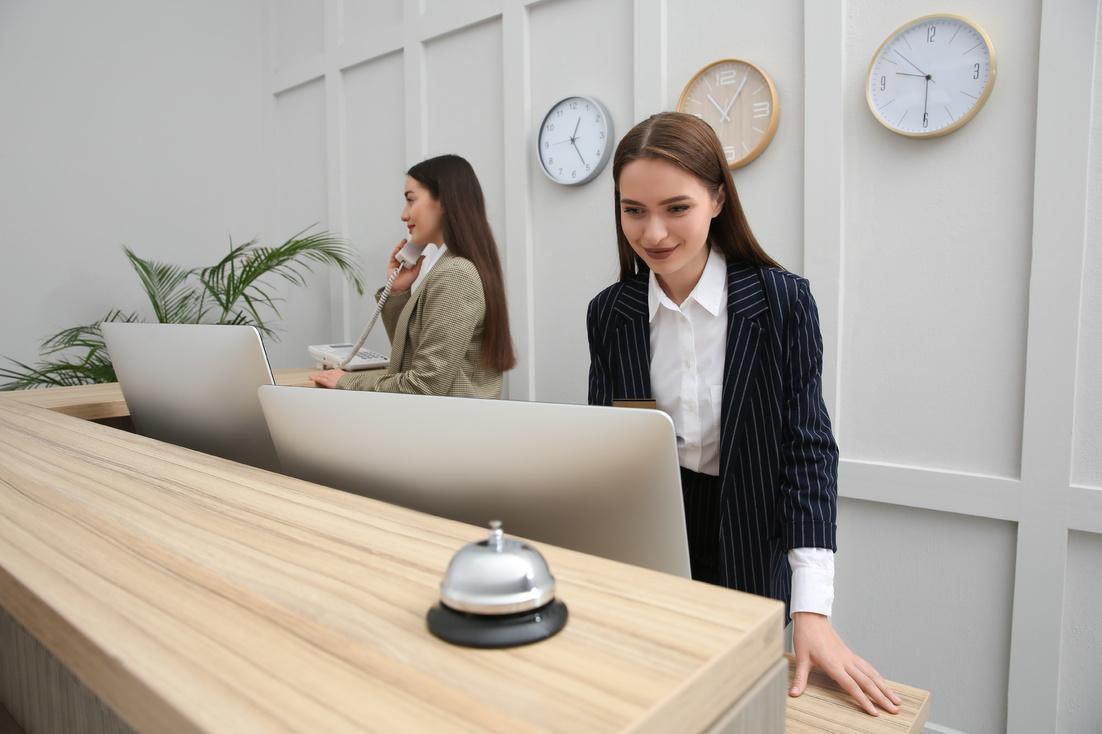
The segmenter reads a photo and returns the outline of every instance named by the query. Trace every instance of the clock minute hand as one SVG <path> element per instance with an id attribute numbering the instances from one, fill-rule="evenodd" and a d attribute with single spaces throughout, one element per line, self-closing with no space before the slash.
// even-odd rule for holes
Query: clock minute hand
<path id="1" fill-rule="evenodd" d="M 896 49 L 893 49 L 894 52 L 902 58 L 909 64 L 917 70 L 920 74 L 924 76 L 928 76 L 925 72 L 918 67 L 900 52 Z"/>
<path id="2" fill-rule="evenodd" d="M 727 115 L 727 113 L 731 108 L 748 80 L 748 72 L 734 94 L 734 95 L 728 103 L 723 112 L 723 116 L 729 121 L 731 120 Z"/>
<path id="3" fill-rule="evenodd" d="M 584 158 L 580 152 L 580 150 L 576 144 L 573 140 L 570 141 L 577 153 L 584 166 L 586 164 Z"/>

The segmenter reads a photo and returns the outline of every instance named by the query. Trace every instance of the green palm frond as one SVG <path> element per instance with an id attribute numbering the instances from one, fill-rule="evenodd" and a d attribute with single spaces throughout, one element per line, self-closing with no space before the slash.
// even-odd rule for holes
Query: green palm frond
<path id="1" fill-rule="evenodd" d="M 20 369 L 14 370 L 0 368 L 0 378 L 6 378 L 10 381 L 0 384 L 0 390 L 5 391 L 49 387 L 66 387 L 97 383 L 112 382 L 117 380 L 112 364 L 101 353 L 96 359 L 75 361 L 63 360 L 40 364 L 36 368 L 15 360 L 8 360 Z"/>
<path id="2" fill-rule="evenodd" d="M 46 339 L 42 345 L 42 356 L 52 356 L 71 349 L 84 350 L 83 356 L 75 358 L 60 358 L 50 361 L 41 361 L 33 366 L 16 360 L 8 359 L 16 369 L 0 369 L 0 378 L 7 378 L 7 382 L 0 384 L 0 391 L 45 387 L 71 386 L 115 381 L 116 377 L 103 340 L 100 326 L 103 322 L 114 321 L 134 322 L 140 320 L 136 314 L 126 314 L 116 309 L 111 311 L 103 318 L 95 323 L 68 328 Z"/>
<path id="3" fill-rule="evenodd" d="M 41 348 L 43 356 L 54 354 L 72 348 L 84 348 L 95 351 L 106 350 L 100 326 L 103 322 L 135 322 L 140 321 L 139 315 L 132 313 L 124 313 L 120 310 L 114 309 L 101 319 L 91 324 L 71 327 L 55 334 L 44 341 Z"/>
<path id="4" fill-rule="evenodd" d="M 233 247 L 219 263 L 199 271 L 199 277 L 207 294 L 222 310 L 218 323 L 225 323 L 231 318 L 250 323 L 270 336 L 275 334 L 266 325 L 261 309 L 267 309 L 276 317 L 280 316 L 278 304 L 282 299 L 273 295 L 271 284 L 265 281 L 266 276 L 276 276 L 296 286 L 306 286 L 306 278 L 315 264 L 335 267 L 347 277 L 361 296 L 364 291 L 362 272 L 353 252 L 341 239 L 327 233 L 306 234 L 304 229 L 280 245 L 273 247 L 257 245 L 255 240 Z"/>
<path id="5" fill-rule="evenodd" d="M 195 288 L 187 282 L 192 271 L 178 266 L 142 259 L 125 246 L 124 251 L 133 268 L 138 276 L 152 308 L 156 321 L 160 323 L 196 323 L 198 319 L 197 307 L 199 298 Z"/>

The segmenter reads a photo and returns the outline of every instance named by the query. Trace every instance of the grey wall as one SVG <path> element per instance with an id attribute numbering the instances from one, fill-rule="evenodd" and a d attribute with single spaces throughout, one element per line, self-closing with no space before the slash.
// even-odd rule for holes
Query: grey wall
<path id="1" fill-rule="evenodd" d="M 0 273 L 0 354 L 26 361 L 36 358 L 40 339 L 65 327 L 96 320 L 111 308 L 140 309 L 145 301 L 121 249 L 125 243 L 143 256 L 188 265 L 207 264 L 225 251 L 229 238 L 242 242 L 261 233 L 264 222 L 262 113 L 264 98 L 262 11 L 260 2 L 145 2 L 123 0 L 107 3 L 5 1 L 0 4 L 0 243 L 4 255 Z"/>

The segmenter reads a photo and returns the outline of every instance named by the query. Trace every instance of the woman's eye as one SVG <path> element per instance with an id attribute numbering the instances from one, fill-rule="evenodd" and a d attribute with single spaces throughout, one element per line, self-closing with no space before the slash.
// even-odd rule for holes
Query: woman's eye
<path id="1" fill-rule="evenodd" d="M 634 207 L 626 207 L 623 209 L 623 213 L 629 215 L 633 216 L 637 215 L 641 213 L 641 209 Z"/>
<path id="2" fill-rule="evenodd" d="M 690 208 L 689 205 L 675 205 L 670 207 L 669 212 L 676 214 L 680 214 L 686 212 Z"/>

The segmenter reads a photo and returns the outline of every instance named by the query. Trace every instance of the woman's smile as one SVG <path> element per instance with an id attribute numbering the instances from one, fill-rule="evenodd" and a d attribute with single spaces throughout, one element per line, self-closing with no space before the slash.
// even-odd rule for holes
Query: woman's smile
<path id="1" fill-rule="evenodd" d="M 663 260 L 669 257 L 681 245 L 674 245 L 674 246 L 662 248 L 644 248 L 648 258 L 656 260 Z"/>

